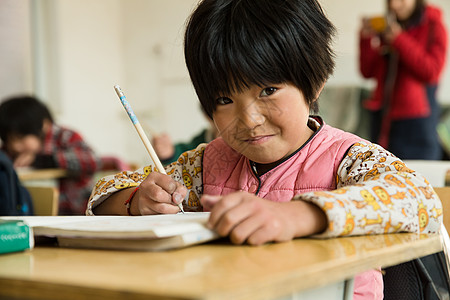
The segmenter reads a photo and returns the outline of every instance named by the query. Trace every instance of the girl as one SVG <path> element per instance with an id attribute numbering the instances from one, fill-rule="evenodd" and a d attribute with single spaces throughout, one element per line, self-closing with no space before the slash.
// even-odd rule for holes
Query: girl
<path id="1" fill-rule="evenodd" d="M 441 203 L 431 187 L 423 177 L 406 167 L 403 162 L 382 148 L 356 136 L 328 126 L 319 116 L 309 116 L 310 110 L 317 111 L 317 97 L 334 68 L 333 53 L 330 46 L 335 29 L 327 18 L 316 0 L 203 0 L 189 19 L 185 35 L 185 59 L 194 86 L 202 106 L 219 131 L 220 137 L 191 151 L 183 153 L 176 162 L 166 168 L 168 175 L 157 173 L 151 165 L 134 172 L 124 172 L 101 179 L 94 188 L 88 208 L 87 214 L 127 214 L 132 215 L 178 213 L 177 204 L 187 198 L 183 203 L 185 211 L 211 211 L 208 225 L 222 236 L 229 236 L 232 243 L 258 245 L 270 242 L 279 242 L 306 236 L 331 237 L 404 231 L 415 232 L 437 232 L 442 218 L 435 210 L 441 208 Z M 358 275 L 355 282 L 355 296 L 379 299 L 383 296 L 381 272 L 374 270 Z"/>
<path id="2" fill-rule="evenodd" d="M 387 0 L 387 5 L 390 15 L 387 26 L 378 33 L 367 19 L 363 20 L 360 36 L 360 69 L 363 76 L 367 78 L 374 78 L 377 82 L 377 86 L 372 96 L 364 105 L 372 114 L 371 131 L 371 140 L 376 141 L 402 159 L 431 159 L 438 160 L 442 158 L 442 152 L 436 129 L 439 119 L 439 108 L 436 98 L 437 89 L 446 58 L 448 36 L 442 20 L 442 12 L 437 8 L 426 4 L 424 0 Z"/>

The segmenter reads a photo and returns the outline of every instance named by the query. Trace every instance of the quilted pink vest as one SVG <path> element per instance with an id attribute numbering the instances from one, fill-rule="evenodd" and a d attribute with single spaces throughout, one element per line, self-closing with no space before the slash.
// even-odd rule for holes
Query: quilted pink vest
<path id="1" fill-rule="evenodd" d="M 203 163 L 203 194 L 225 195 L 239 190 L 254 193 L 260 197 L 274 201 L 283 202 L 290 201 L 295 195 L 310 191 L 325 190 L 331 190 L 336 188 L 336 175 L 337 169 L 348 149 L 355 143 L 364 140 L 359 137 L 324 124 L 305 145 L 275 168 L 258 177 L 252 167 L 252 163 L 245 157 L 235 151 L 224 142 L 222 138 L 218 138 L 207 145 L 204 152 Z M 353 300 L 372 299 L 383 299 L 383 282 L 381 272 L 377 270 L 370 270 L 355 276 Z"/>
<path id="2" fill-rule="evenodd" d="M 283 202 L 289 201 L 297 194 L 319 190 L 331 190 L 336 188 L 336 172 L 339 165 L 348 149 L 355 143 L 362 140 L 360 137 L 324 124 L 311 138 L 305 145 L 275 168 L 258 177 L 252 167 L 252 163 L 245 157 L 235 151 L 220 138 L 213 141 L 206 146 L 203 159 L 203 194 L 224 195 L 240 190 L 256 194 L 260 197 L 274 201 Z"/>

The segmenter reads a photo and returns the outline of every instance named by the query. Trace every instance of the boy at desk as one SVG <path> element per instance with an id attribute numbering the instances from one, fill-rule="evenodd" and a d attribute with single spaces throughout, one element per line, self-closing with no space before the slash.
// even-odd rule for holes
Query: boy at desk
<path id="1" fill-rule="evenodd" d="M 400 232 L 433 233 L 438 232 L 442 218 L 440 201 L 426 179 L 406 166 L 402 161 L 381 147 L 354 135 L 329 126 L 318 116 L 310 115 L 310 111 L 318 112 L 317 99 L 334 66 L 331 44 L 335 29 L 316 0 L 203 0 L 190 17 L 185 34 L 185 59 L 193 84 L 202 106 L 214 122 L 220 134 L 219 138 L 182 154 L 177 161 L 166 167 L 167 176 L 154 171 L 154 166 L 150 165 L 133 172 L 124 172 L 101 179 L 94 188 L 86 214 L 119 214 L 126 215 L 173 214 L 179 211 L 177 204 L 182 202 L 186 211 L 211 211 L 208 226 L 237 244 L 260 245 L 269 242 L 281 242 L 304 236 L 329 237 Z M 355 299 L 381 299 L 383 295 L 382 274 L 376 269 L 358 275 L 355 279 Z"/>
<path id="2" fill-rule="evenodd" d="M 59 215 L 79 215 L 84 213 L 86 205 L 93 182 L 92 178 L 99 166 L 99 160 L 93 151 L 85 142 L 79 134 L 70 129 L 56 125 L 48 108 L 39 100 L 30 96 L 18 96 L 4 100 L 0 105 L 0 138 L 3 142 L 2 149 L 12 160 L 15 168 L 31 167 L 36 169 L 49 168 L 59 168 L 67 171 L 67 176 L 59 179 Z"/>

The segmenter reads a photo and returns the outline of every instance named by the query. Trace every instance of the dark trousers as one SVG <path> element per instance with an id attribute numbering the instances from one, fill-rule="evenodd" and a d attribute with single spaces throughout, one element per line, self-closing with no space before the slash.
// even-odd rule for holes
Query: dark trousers
<path id="1" fill-rule="evenodd" d="M 436 128 L 439 121 L 440 109 L 436 99 L 436 94 L 437 86 L 427 88 L 427 94 L 431 111 L 430 117 L 400 120 L 392 121 L 390 128 L 388 150 L 401 159 L 413 159 L 436 160 L 442 159 L 443 154 Z M 370 135 L 371 141 L 377 143 L 382 120 L 382 111 L 371 112 L 371 128 Z"/>

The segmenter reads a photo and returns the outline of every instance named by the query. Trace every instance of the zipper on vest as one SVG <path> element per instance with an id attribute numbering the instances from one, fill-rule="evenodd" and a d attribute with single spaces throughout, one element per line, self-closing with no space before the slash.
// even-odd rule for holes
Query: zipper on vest
<path id="1" fill-rule="evenodd" d="M 259 177 L 256 165 L 256 163 L 252 161 L 250 161 L 252 170 L 254 174 L 257 179 L 258 183 L 258 185 L 257 189 L 254 194 L 257 195 L 258 195 L 259 191 L 260 191 L 261 183 L 260 177 Z"/>

